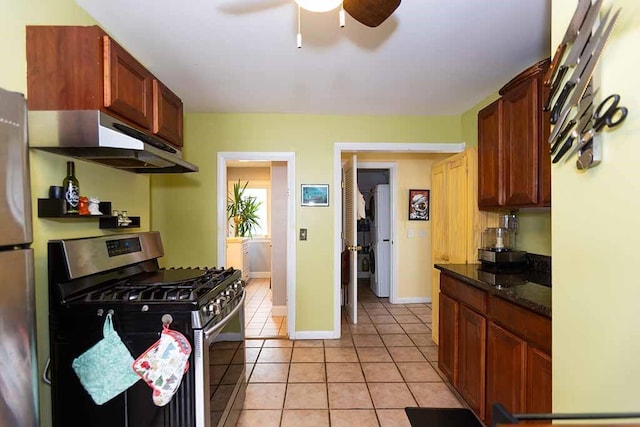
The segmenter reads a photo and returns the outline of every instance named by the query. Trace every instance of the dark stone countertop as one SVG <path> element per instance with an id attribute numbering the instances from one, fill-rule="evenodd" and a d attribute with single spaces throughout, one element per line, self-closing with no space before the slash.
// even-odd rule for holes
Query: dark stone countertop
<path id="1" fill-rule="evenodd" d="M 488 275 L 480 269 L 481 264 L 436 264 L 434 267 L 451 276 L 473 286 L 518 305 L 543 316 L 551 319 L 552 297 L 552 290 L 548 279 L 549 273 L 532 270 L 527 270 L 513 274 Z M 494 284 L 497 276 L 499 285 Z"/>

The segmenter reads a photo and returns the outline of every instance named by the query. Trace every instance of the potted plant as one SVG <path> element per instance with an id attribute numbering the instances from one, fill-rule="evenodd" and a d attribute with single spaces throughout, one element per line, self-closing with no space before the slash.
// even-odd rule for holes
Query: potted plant
<path id="1" fill-rule="evenodd" d="M 228 220 L 233 220 L 235 237 L 252 237 L 252 233 L 259 225 L 258 221 L 259 217 L 257 213 L 262 202 L 256 200 L 255 196 L 244 195 L 245 191 L 248 185 L 248 181 L 242 187 L 239 179 L 233 186 L 233 193 L 228 196 L 227 215 Z"/>

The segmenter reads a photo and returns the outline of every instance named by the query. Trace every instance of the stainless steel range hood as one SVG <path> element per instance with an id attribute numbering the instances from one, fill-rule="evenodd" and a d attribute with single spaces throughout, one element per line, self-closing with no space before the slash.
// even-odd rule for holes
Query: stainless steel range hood
<path id="1" fill-rule="evenodd" d="M 156 138 L 143 133 L 101 111 L 95 110 L 74 110 L 72 111 L 29 111 L 29 139 L 30 147 L 98 163 L 104 165 L 137 173 L 182 173 L 198 171 L 198 167 L 182 159 L 182 154 L 180 150 Z"/>

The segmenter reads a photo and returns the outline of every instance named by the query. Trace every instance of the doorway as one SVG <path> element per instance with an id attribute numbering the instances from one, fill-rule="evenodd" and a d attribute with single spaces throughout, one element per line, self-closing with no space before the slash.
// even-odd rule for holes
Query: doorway
<path id="1" fill-rule="evenodd" d="M 348 207 L 356 205 L 356 198 L 353 184 L 356 180 L 356 172 L 360 167 L 357 161 L 357 153 L 407 153 L 411 154 L 424 153 L 455 153 L 463 151 L 465 147 L 464 143 L 339 143 L 335 143 L 334 148 L 334 184 L 337 188 L 341 188 L 343 172 L 345 176 L 344 184 L 347 202 L 343 202 L 342 197 L 337 197 L 334 209 L 334 226 L 336 230 L 342 230 L 343 220 L 346 225 L 344 235 L 337 232 L 334 241 L 334 272 L 334 333 L 338 338 L 341 334 L 342 272 L 342 260 L 348 258 L 350 275 L 348 281 L 346 294 L 352 303 L 345 306 L 349 312 L 349 321 L 357 324 L 357 305 L 352 302 L 357 301 L 357 258 L 354 254 L 357 247 L 356 240 L 356 233 L 349 230 L 357 230 L 355 215 L 350 213 L 348 218 L 343 218 L 343 208 L 351 212 L 356 212 Z M 398 206 L 396 178 L 392 171 L 390 175 L 391 221 L 391 241 L 397 234 L 396 206 Z M 390 302 L 395 303 L 397 299 L 397 251 L 392 243 L 390 262 L 391 277 L 390 282 Z M 345 165 L 344 172 L 342 167 L 343 153 L 349 153 L 350 158 Z M 377 168 L 381 167 L 380 162 L 372 162 Z M 348 252 L 350 257 L 343 256 Z"/>
<path id="2" fill-rule="evenodd" d="M 234 263 L 244 266 L 243 276 L 247 282 L 247 299 L 245 303 L 247 322 L 245 330 L 249 338 L 263 338 L 268 337 L 293 338 L 295 329 L 295 304 L 290 302 L 295 301 L 295 193 L 289 189 L 294 188 L 295 166 L 295 153 L 261 152 L 219 152 L 217 159 L 217 240 L 218 266 Z M 256 194 L 263 193 L 268 201 L 267 217 L 271 219 L 266 221 L 261 235 L 250 239 L 231 237 L 226 211 L 228 190 L 231 181 L 249 182 L 249 176 L 252 181 L 249 185 Z M 245 260 L 237 261 L 234 257 L 236 253 Z M 243 176 L 243 168 L 249 175 Z"/>

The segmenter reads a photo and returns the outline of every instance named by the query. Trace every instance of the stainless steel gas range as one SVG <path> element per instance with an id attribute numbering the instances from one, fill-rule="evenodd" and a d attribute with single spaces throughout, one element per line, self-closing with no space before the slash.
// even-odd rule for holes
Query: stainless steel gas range
<path id="1" fill-rule="evenodd" d="M 161 269 L 157 261 L 164 253 L 159 232 L 148 232 L 51 241 L 48 245 L 50 324 L 50 377 L 52 388 L 53 420 L 54 426 L 85 425 L 95 427 L 202 427 L 235 425 L 243 402 L 246 387 L 244 341 L 244 284 L 239 270 L 198 268 Z M 123 393 L 102 405 L 95 404 L 83 387 L 71 367 L 73 360 L 101 339 L 105 313 L 111 313 L 115 328 L 135 359 L 157 341 L 164 324 L 183 334 L 191 344 L 192 352 L 180 386 L 170 403 L 163 407 L 154 406 L 150 386 L 140 380 Z"/>

